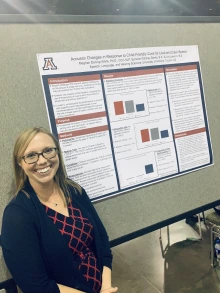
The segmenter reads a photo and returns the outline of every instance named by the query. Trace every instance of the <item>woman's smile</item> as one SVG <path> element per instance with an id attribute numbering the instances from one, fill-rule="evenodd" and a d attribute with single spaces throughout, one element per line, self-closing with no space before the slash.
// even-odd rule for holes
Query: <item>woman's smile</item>
<path id="1" fill-rule="evenodd" d="M 53 165 L 48 165 L 50 166 L 47 166 L 43 168 L 35 169 L 37 170 L 33 171 L 39 174 L 47 174 L 50 170 L 52 166 Z"/>

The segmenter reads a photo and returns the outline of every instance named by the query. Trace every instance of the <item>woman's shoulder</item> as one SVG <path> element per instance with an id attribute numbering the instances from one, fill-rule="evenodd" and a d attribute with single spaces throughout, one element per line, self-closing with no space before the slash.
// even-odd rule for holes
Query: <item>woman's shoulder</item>
<path id="1" fill-rule="evenodd" d="M 8 214 L 6 213 L 9 212 L 13 211 L 14 213 L 22 215 L 23 214 L 28 214 L 30 210 L 30 206 L 31 202 L 29 194 L 24 190 L 20 190 L 11 200 L 6 206 L 4 210 L 4 214 Z"/>
<path id="2" fill-rule="evenodd" d="M 7 243 L 8 236 L 13 234 L 19 236 L 17 237 L 21 236 L 16 234 L 21 232 L 25 234 L 26 232 L 26 228 L 33 227 L 37 227 L 33 212 L 32 213 L 31 205 L 28 205 L 28 203 L 31 203 L 30 197 L 29 199 L 24 192 L 20 191 L 7 205 L 4 210 L 2 219 L 2 223 L 1 240 L 6 242 L 3 243 Z"/>

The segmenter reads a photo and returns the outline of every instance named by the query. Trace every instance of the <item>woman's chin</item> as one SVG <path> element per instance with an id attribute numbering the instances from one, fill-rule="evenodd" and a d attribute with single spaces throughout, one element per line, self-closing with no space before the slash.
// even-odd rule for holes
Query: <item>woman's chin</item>
<path id="1" fill-rule="evenodd" d="M 35 174 L 37 173 L 36 171 L 34 175 L 33 173 L 34 176 L 30 178 L 29 176 L 29 179 L 30 183 L 34 182 L 36 184 L 41 184 L 39 185 L 46 184 L 47 184 L 54 180 L 54 178 L 55 174 L 51 173 L 53 174 L 46 174 L 48 175 L 44 174 L 45 175 L 39 174 Z"/>

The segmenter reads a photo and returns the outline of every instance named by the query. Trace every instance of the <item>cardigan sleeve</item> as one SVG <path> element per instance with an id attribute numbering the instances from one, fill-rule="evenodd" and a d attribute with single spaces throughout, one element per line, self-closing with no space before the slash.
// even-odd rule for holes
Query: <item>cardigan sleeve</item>
<path id="1" fill-rule="evenodd" d="M 6 208 L 4 212 L 3 218 L 1 240 L 4 259 L 7 266 L 16 283 L 20 288 L 23 293 L 61 293 L 55 281 L 49 278 L 42 257 L 40 247 L 38 232 L 34 224 L 33 217 L 21 206 L 11 203 Z"/>
<path id="2" fill-rule="evenodd" d="M 111 269 L 112 269 L 112 260 L 113 258 L 112 253 L 110 247 L 109 238 L 105 228 L 102 222 L 88 196 L 85 190 L 82 187 L 82 196 L 83 196 L 87 206 L 89 207 L 89 211 L 95 222 L 98 228 L 98 229 L 100 236 L 101 247 L 103 255 L 103 266 L 105 266 Z"/>

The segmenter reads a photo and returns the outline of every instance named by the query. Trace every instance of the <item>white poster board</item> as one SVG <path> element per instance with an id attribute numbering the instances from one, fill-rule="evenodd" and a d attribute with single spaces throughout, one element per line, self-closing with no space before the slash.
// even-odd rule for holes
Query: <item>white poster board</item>
<path id="1" fill-rule="evenodd" d="M 84 187 L 93 201 L 98 200 L 163 180 L 197 170 L 213 164 L 213 157 L 207 117 L 198 50 L 198 46 L 183 46 L 179 47 L 165 47 L 75 52 L 38 54 L 37 57 L 51 130 L 59 140 L 68 176 Z"/>

